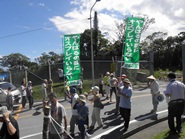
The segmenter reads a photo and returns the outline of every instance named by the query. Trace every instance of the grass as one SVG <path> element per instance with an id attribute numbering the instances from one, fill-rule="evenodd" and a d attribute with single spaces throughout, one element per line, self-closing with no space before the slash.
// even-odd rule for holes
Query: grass
<path id="1" fill-rule="evenodd" d="M 182 133 L 180 134 L 169 135 L 169 129 L 164 131 L 157 135 L 152 138 L 153 139 L 185 139 L 185 120 L 182 125 Z"/>
<path id="2" fill-rule="evenodd" d="M 60 83 L 58 82 L 53 84 L 53 89 L 56 94 L 57 94 L 58 98 L 64 98 L 64 91 L 65 93 L 64 88 L 64 83 Z M 34 94 L 33 92 L 34 99 L 35 101 L 39 101 L 42 100 L 42 89 L 41 85 L 36 85 L 38 86 L 33 86 L 33 90 Z M 92 81 L 88 80 L 84 80 L 83 83 L 83 92 L 89 92 L 89 91 L 91 88 Z"/>

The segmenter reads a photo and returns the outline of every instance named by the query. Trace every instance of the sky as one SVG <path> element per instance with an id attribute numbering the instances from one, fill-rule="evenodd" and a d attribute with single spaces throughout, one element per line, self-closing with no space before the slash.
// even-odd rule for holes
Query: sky
<path id="1" fill-rule="evenodd" d="M 20 53 L 28 57 L 32 61 L 43 53 L 47 53 L 51 51 L 59 54 L 63 53 L 63 41 L 62 39 L 64 34 L 70 34 L 83 33 L 85 29 L 90 29 L 90 22 L 88 19 L 90 16 L 90 10 L 96 0 L 0 0 L 0 58 L 7 55 L 14 53 Z M 185 0 L 102 0 L 96 3 L 92 10 L 91 14 L 92 18 L 96 10 L 98 14 L 99 30 L 103 33 L 108 34 L 109 38 L 116 39 L 115 31 L 116 31 L 115 23 L 120 22 L 127 16 L 135 15 L 139 14 L 147 14 L 151 18 L 155 18 L 155 24 L 150 25 L 149 29 L 144 32 L 141 37 L 144 38 L 154 32 L 162 31 L 167 32 L 169 36 L 175 36 L 179 33 L 185 30 Z"/>

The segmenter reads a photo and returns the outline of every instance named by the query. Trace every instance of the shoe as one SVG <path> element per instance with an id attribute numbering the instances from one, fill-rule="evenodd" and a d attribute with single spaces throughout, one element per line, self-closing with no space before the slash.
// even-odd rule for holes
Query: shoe
<path id="1" fill-rule="evenodd" d="M 98 126 L 98 128 L 102 128 L 104 126 L 102 124 Z"/>
<path id="2" fill-rule="evenodd" d="M 90 126 L 90 130 L 93 130 L 94 128 L 94 126 Z"/>
<path id="3" fill-rule="evenodd" d="M 117 113 L 116 111 L 114 115 L 118 115 L 118 111 Z"/>
<path id="4" fill-rule="evenodd" d="M 85 136 L 88 138 L 90 138 L 92 136 L 86 132 Z"/>
<path id="5" fill-rule="evenodd" d="M 129 129 L 127 128 L 125 128 L 124 127 L 123 132 L 125 132 Z"/>
<path id="6" fill-rule="evenodd" d="M 74 133 L 71 133 L 70 136 L 74 138 L 75 137 Z"/>
<path id="7" fill-rule="evenodd" d="M 178 134 L 179 133 L 182 133 L 182 129 L 177 129 Z"/>
<path id="8" fill-rule="evenodd" d="M 176 134 L 176 131 L 175 130 L 171 130 L 170 129 L 169 134 L 172 135 Z"/>

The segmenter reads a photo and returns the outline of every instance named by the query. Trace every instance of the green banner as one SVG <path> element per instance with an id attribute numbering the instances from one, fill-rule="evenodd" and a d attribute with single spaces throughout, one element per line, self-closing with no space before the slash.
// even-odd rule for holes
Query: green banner
<path id="1" fill-rule="evenodd" d="M 125 68 L 132 69 L 139 69 L 140 50 L 140 40 L 141 32 L 143 28 L 144 23 L 144 19 L 142 18 L 129 17 L 128 19 L 127 17 L 126 24 L 125 40 L 124 51 L 124 63 L 123 67 Z"/>
<path id="2" fill-rule="evenodd" d="M 68 85 L 71 86 L 75 85 L 79 85 L 79 82 L 81 74 L 80 57 L 80 34 L 74 34 L 70 35 L 64 35 L 64 73 L 68 80 Z"/>

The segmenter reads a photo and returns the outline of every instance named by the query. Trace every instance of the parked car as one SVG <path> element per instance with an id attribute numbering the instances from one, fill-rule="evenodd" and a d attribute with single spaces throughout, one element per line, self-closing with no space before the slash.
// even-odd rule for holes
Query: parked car
<path id="1" fill-rule="evenodd" d="M 21 102 L 21 94 L 20 90 L 15 87 L 12 83 L 6 82 L 2 81 L 4 82 L 0 82 L 0 105 L 6 105 L 7 91 L 10 86 L 11 88 L 11 92 L 13 100 L 13 104 L 17 104 Z"/>

